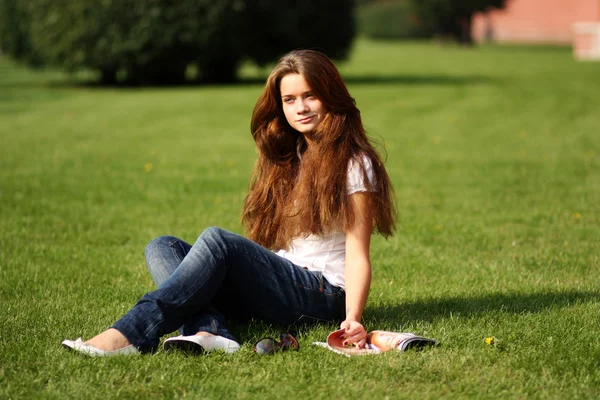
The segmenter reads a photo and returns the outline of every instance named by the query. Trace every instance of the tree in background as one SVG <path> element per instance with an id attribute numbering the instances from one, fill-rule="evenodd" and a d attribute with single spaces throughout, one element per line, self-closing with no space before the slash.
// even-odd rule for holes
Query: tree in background
<path id="1" fill-rule="evenodd" d="M 37 66 L 42 63 L 41 57 L 33 47 L 29 36 L 30 16 L 28 3 L 23 1 L 0 0 L 0 50 L 9 55 L 30 65 Z"/>
<path id="2" fill-rule="evenodd" d="M 246 24 L 245 31 L 246 37 L 245 44 L 248 57 L 260 65 L 270 62 L 282 54 L 293 49 L 304 48 L 310 48 L 324 52 L 330 57 L 336 59 L 345 59 L 348 55 L 355 33 L 354 6 L 355 0 L 247 0 L 243 19 Z"/>
<path id="3" fill-rule="evenodd" d="M 476 12 L 484 12 L 492 8 L 503 8 L 506 4 L 506 0 L 412 0 L 413 7 L 418 16 L 424 20 L 429 21 L 438 35 L 455 39 L 459 43 L 467 45 L 471 45 L 473 42 L 471 31 L 473 17 Z"/>
<path id="4" fill-rule="evenodd" d="M 385 38 L 417 38 L 438 36 L 444 38 L 449 38 L 463 44 L 472 44 L 471 28 L 473 16 L 476 12 L 486 11 L 492 8 L 503 8 L 507 0 L 358 0 L 358 17 L 360 33 L 369 37 L 378 39 Z"/>
<path id="5" fill-rule="evenodd" d="M 354 33 L 353 0 L 277 0 L 137 0 L 133 1 L 113 0 L 0 0 L 0 46 L 6 54 L 26 63 L 59 66 L 69 71 L 84 69 L 98 71 L 103 83 L 164 84 L 182 83 L 191 79 L 204 82 L 228 82 L 234 80 L 241 61 L 249 60 L 264 64 L 295 48 L 317 48 L 334 58 L 341 59 L 348 54 Z"/>
<path id="6" fill-rule="evenodd" d="M 383 1 L 361 0 L 357 8 L 357 19 L 358 29 L 360 34 L 373 39 L 402 39 L 423 38 L 432 37 L 434 33 L 430 22 L 420 19 L 413 8 L 411 0 L 389 0 Z"/>

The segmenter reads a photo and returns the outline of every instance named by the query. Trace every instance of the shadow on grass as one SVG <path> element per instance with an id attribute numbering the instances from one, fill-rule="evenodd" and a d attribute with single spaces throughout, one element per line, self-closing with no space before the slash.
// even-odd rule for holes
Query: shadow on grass
<path id="1" fill-rule="evenodd" d="M 18 91 L 20 89 L 67 89 L 71 88 L 104 89 L 121 89 L 126 90 L 151 89 L 193 88 L 238 87 L 264 85 L 267 77 L 246 77 L 230 83 L 208 83 L 188 82 L 180 84 L 150 85 L 134 85 L 130 84 L 116 85 L 104 85 L 94 81 L 86 80 L 58 80 L 38 81 L 32 80 L 12 82 L 5 82 L 0 85 L 4 90 Z M 481 75 L 459 76 L 435 75 L 348 75 L 343 78 L 347 85 L 422 85 L 445 86 L 460 86 L 490 84 L 497 84 L 499 79 Z"/>
<path id="2" fill-rule="evenodd" d="M 431 322 L 436 319 L 452 316 L 467 317 L 478 316 L 488 313 L 499 312 L 517 314 L 541 312 L 553 308 L 561 308 L 583 303 L 600 301 L 600 292 L 567 291 L 563 292 L 550 291 L 546 292 L 524 294 L 520 293 L 500 293 L 469 297 L 454 297 L 424 300 L 387 306 L 379 306 L 369 309 L 366 314 L 367 319 L 375 320 L 378 325 L 396 325 L 400 322 Z"/>
<path id="3" fill-rule="evenodd" d="M 539 313 L 552 308 L 563 308 L 578 304 L 600 301 L 600 292 L 567 291 L 561 292 L 550 291 L 537 293 L 495 293 L 479 296 L 438 298 L 399 304 L 371 306 L 365 311 L 364 322 L 369 329 L 377 329 L 390 330 L 400 325 L 426 323 L 431 323 L 437 320 L 450 317 L 455 318 L 465 318 L 481 316 L 487 314 L 507 313 L 514 314 Z M 291 332 L 297 335 L 302 335 L 312 331 L 318 325 L 325 325 L 331 330 L 337 329 L 340 321 L 326 321 L 310 318 L 306 318 L 290 325 L 280 324 L 270 324 L 256 320 L 248 321 L 229 321 L 230 327 L 242 341 L 255 341 L 266 332 Z"/>
<path id="4" fill-rule="evenodd" d="M 515 314 L 538 313 L 549 309 L 569 307 L 573 305 L 600 301 L 600 292 L 566 291 L 550 291 L 535 293 L 493 293 L 480 296 L 462 297 L 462 296 L 438 298 L 405 303 L 371 306 L 365 312 L 364 324 L 370 329 L 391 330 L 400 325 L 425 323 L 427 324 L 443 318 L 465 318 L 481 316 L 488 314 L 506 313 Z M 336 330 L 340 321 L 324 321 L 308 317 L 300 320 L 290 325 L 284 324 L 271 324 L 257 320 L 229 321 L 230 327 L 242 341 L 255 341 L 266 332 L 291 332 L 296 335 L 302 335 L 310 332 L 315 329 L 317 325 L 327 326 L 329 330 Z"/>

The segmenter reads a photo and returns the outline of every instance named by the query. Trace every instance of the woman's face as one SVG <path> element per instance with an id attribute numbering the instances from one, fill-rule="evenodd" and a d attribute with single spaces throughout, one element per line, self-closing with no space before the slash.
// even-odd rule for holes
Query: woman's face
<path id="1" fill-rule="evenodd" d="M 315 97 L 302 75 L 298 74 L 288 74 L 281 79 L 280 90 L 283 110 L 287 121 L 291 127 L 301 133 L 312 133 L 325 116 L 325 108 L 321 101 Z"/>

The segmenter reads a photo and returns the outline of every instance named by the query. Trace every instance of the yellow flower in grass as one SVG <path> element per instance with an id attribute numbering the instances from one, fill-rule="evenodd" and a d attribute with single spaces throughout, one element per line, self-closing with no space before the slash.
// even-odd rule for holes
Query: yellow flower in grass
<path id="1" fill-rule="evenodd" d="M 153 169 L 153 164 L 151 163 L 146 163 L 144 166 L 144 170 L 147 172 L 151 172 Z"/>
<path id="2" fill-rule="evenodd" d="M 488 337 L 485 339 L 485 343 L 488 345 L 490 345 L 494 344 L 494 339 L 495 341 L 494 337 Z"/>
<path id="3" fill-rule="evenodd" d="M 581 214 L 577 212 L 578 213 L 574 213 L 573 216 L 573 218 L 577 220 L 581 219 Z"/>

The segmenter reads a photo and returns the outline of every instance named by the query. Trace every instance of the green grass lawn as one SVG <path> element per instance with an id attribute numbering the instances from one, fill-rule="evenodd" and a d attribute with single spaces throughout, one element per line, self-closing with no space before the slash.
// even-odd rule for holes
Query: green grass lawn
<path id="1" fill-rule="evenodd" d="M 59 344 L 63 339 L 88 338 L 109 326 L 154 286 L 142 258 L 146 242 L 159 235 L 172 234 L 192 242 L 206 226 L 215 225 L 241 233 L 239 218 L 255 153 L 249 130 L 250 114 L 263 85 L 256 83 L 262 72 L 246 67 L 247 83 L 238 86 L 124 89 L 74 86 L 60 73 L 28 71 L 0 58 L 0 398 L 174 398 L 467 398 L 585 398 L 600 397 L 600 64 L 575 62 L 568 49 L 488 46 L 473 50 L 424 44 L 358 42 L 350 60 L 339 65 L 371 135 L 387 147 L 387 167 L 396 191 L 401 224 L 392 239 L 372 238 L 373 283 L 364 319 L 367 328 L 414 332 L 440 340 L 442 346 L 421 352 L 396 353 L 349 359 L 310 344 L 324 339 L 334 325 L 300 330 L 301 351 L 260 358 L 252 352 L 252 343 L 261 336 L 278 334 L 282 328 L 255 323 L 236 329 L 243 344 L 241 352 L 194 357 L 168 353 L 94 360 L 65 351 Z"/>

